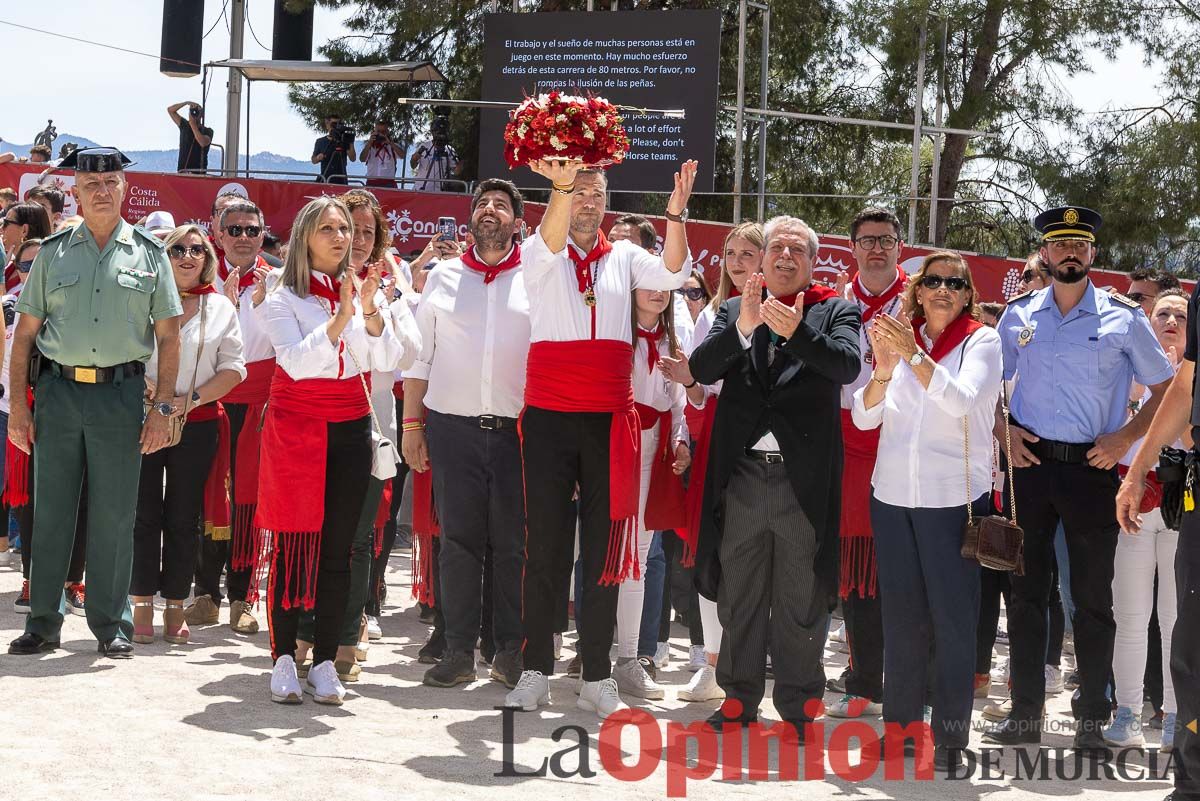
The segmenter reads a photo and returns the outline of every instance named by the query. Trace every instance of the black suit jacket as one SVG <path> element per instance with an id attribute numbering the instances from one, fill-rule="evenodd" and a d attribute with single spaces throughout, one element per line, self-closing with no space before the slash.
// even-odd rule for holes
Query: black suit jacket
<path id="1" fill-rule="evenodd" d="M 804 512 L 816 530 L 818 548 L 813 567 L 831 610 L 837 600 L 841 480 L 843 459 L 840 416 L 840 394 L 842 386 L 855 380 L 861 368 L 859 341 L 861 317 L 856 305 L 835 297 L 805 308 L 803 320 L 791 338 L 778 347 L 773 365 L 766 364 L 770 338 L 768 326 L 760 325 L 752 335 L 750 348 L 743 348 L 736 326 L 742 299 L 734 297 L 722 305 L 706 338 L 689 357 L 692 376 L 703 385 L 723 381 L 711 439 L 696 563 L 696 587 L 705 597 L 716 600 L 721 571 L 718 556 L 723 529 L 724 494 L 735 464 L 768 426 L 779 443 L 791 485 Z"/>

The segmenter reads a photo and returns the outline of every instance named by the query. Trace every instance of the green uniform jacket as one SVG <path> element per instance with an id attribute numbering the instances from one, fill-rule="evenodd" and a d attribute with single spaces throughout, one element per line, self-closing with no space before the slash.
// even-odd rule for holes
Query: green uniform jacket
<path id="1" fill-rule="evenodd" d="M 16 309 L 44 321 L 35 343 L 45 357 L 65 365 L 87 367 L 107 367 L 134 361 L 146 362 L 155 350 L 154 322 L 183 314 L 170 263 L 160 240 L 121 219 L 102 252 L 85 223 L 48 236 L 34 262 Z"/>

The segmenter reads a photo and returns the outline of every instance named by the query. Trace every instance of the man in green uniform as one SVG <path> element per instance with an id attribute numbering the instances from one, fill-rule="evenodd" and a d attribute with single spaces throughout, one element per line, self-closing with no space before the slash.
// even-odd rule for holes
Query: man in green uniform
<path id="1" fill-rule="evenodd" d="M 86 617 L 101 654 L 114 658 L 132 657 L 132 620 L 128 601 L 141 456 L 167 446 L 178 365 L 181 304 L 164 247 L 153 235 L 122 220 L 121 209 L 127 186 L 123 170 L 130 160 L 111 148 L 88 148 L 69 156 L 60 167 L 76 169 L 75 195 L 84 223 L 46 238 L 16 307 L 20 314 L 11 354 L 9 438 L 26 453 L 34 446 L 34 539 L 30 583 L 30 610 L 24 634 L 10 644 L 9 654 L 34 654 L 58 647 L 65 606 L 63 586 L 69 562 L 83 477 L 86 466 L 88 499 L 88 594 Z M 144 368 L 157 343 L 159 368 L 151 412 L 143 415 Z M 36 412 L 31 413 L 25 394 L 28 384 L 36 385 Z"/>

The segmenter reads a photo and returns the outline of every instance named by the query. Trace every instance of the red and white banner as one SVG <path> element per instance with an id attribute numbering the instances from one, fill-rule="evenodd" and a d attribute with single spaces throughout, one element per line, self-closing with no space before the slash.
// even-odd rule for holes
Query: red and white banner
<path id="1" fill-rule="evenodd" d="M 178 223 L 195 222 L 208 229 L 213 199 L 230 190 L 247 196 L 262 209 L 269 229 L 286 239 L 296 214 L 312 198 L 327 194 L 341 194 L 352 187 L 306 182 L 238 178 L 234 179 L 129 171 L 124 217 L 132 223 L 157 210 L 169 211 Z M 465 235 L 470 214 L 470 196 L 444 193 L 371 189 L 380 200 L 396 249 L 404 255 L 424 247 L 437 232 L 437 219 L 442 216 L 452 216 L 458 221 L 460 236 Z M 1000 301 L 1014 294 L 1024 261 L 964 252 L 982 298 Z M 724 239 L 731 226 L 723 223 L 692 221 L 687 225 L 689 244 L 697 266 L 702 267 L 715 288 L 719 273 Z M 854 262 L 847 237 L 823 234 L 815 269 L 817 279 L 832 284 L 840 271 L 854 272 Z M 0 166 L 0 186 L 12 186 L 21 196 L 38 181 L 42 167 L 9 163 Z M 1128 289 L 1128 274 L 1095 270 L 1091 274 L 1096 285 Z M 60 186 L 68 195 L 67 216 L 76 213 L 69 191 L 74 182 L 73 173 L 55 173 L 42 180 Z M 912 273 L 931 249 L 906 246 L 902 253 L 905 269 Z M 527 204 L 525 217 L 531 231 L 543 215 L 544 204 Z M 666 223 L 662 217 L 651 218 L 662 239 Z M 606 228 L 619 215 L 609 213 Z"/>

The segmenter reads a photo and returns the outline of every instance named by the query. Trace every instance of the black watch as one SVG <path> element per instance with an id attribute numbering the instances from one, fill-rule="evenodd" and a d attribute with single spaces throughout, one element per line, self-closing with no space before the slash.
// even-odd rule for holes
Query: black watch
<path id="1" fill-rule="evenodd" d="M 198 403 L 200 400 L 200 394 L 198 390 L 194 390 L 191 396 L 191 401 L 194 403 Z"/>

